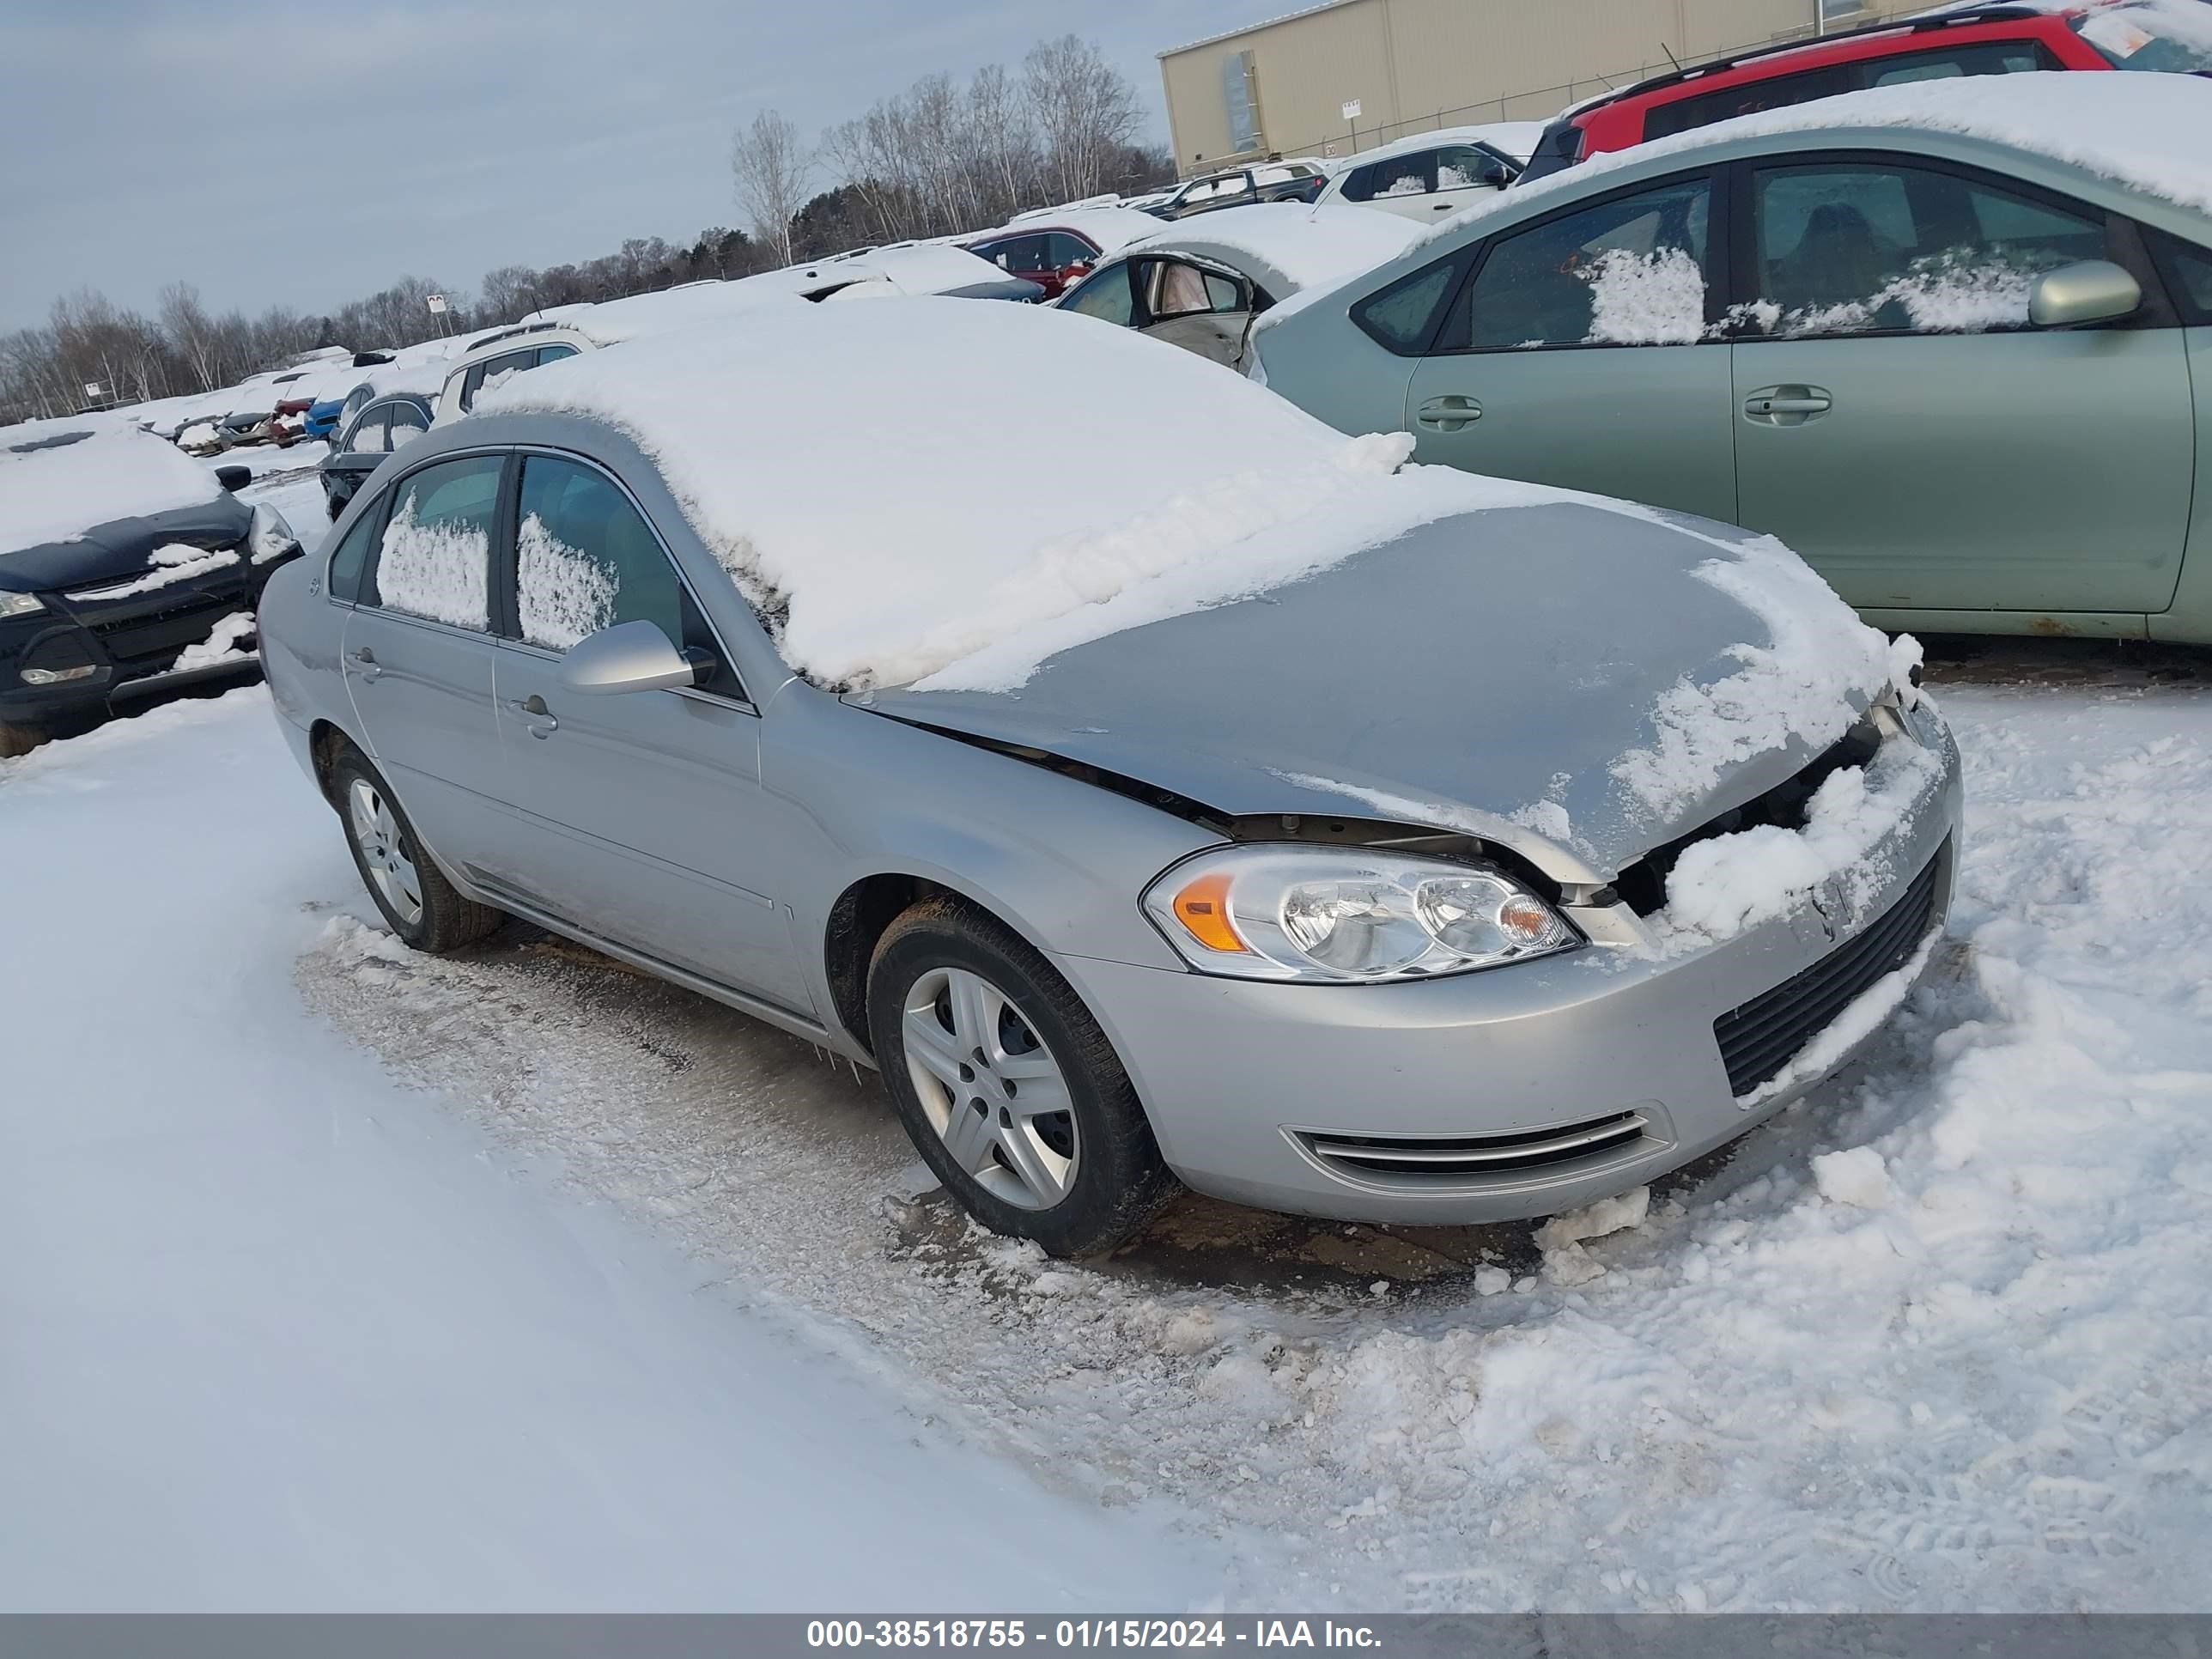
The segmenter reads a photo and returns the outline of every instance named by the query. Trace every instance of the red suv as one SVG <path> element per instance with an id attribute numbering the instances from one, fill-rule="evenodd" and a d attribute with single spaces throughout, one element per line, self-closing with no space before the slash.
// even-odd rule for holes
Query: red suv
<path id="1" fill-rule="evenodd" d="M 2212 10 L 2203 0 L 2100 0 L 2059 10 L 2026 5 L 1972 6 L 1754 50 L 1648 79 L 1570 110 L 1548 125 L 1518 184 L 1563 170 L 1586 158 L 1738 116 L 1874 87 L 1954 76 L 2041 70 L 2134 69 L 2212 73 L 2212 29 L 2187 14 Z M 2160 27 L 2177 6 L 2185 9 L 2174 27 Z"/>

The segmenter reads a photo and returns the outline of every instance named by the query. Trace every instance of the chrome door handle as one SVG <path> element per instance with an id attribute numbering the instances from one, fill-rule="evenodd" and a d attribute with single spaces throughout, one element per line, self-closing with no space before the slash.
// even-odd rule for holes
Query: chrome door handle
<path id="1" fill-rule="evenodd" d="M 1784 384 L 1760 389 L 1747 395 L 1742 406 L 1747 418 L 1766 425 L 1794 426 L 1818 417 L 1831 410 L 1833 399 L 1825 389 L 1811 386 Z"/>
<path id="2" fill-rule="evenodd" d="M 358 676 L 363 682 L 373 681 L 383 672 L 371 649 L 363 646 L 351 653 L 351 660 L 356 665 Z"/>
<path id="3" fill-rule="evenodd" d="M 532 737 L 544 738 L 558 729 L 559 723 L 540 695 L 533 695 L 526 700 L 508 700 L 507 706 L 526 720 Z"/>
<path id="4" fill-rule="evenodd" d="M 1449 394 L 1428 399 L 1419 405 L 1416 418 L 1420 425 L 1445 432 L 1455 432 L 1481 416 L 1481 405 L 1474 398 L 1457 394 Z"/>

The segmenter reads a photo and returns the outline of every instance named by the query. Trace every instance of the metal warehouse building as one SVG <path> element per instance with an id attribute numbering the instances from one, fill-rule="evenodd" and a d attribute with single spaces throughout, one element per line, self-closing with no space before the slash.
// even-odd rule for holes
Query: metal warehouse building
<path id="1" fill-rule="evenodd" d="M 1574 100 L 1669 66 L 1668 52 L 1685 64 L 1735 50 L 1858 25 L 1928 5 L 1926 0 L 1327 0 L 1324 3 L 1159 54 L 1177 169 L 1185 175 L 1224 160 L 1270 155 L 1346 155 L 1424 130 L 1487 121 L 1547 118 Z"/>

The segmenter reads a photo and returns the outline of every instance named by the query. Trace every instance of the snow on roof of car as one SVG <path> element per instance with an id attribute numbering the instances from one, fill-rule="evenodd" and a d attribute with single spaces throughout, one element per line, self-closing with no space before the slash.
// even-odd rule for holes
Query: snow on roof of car
<path id="1" fill-rule="evenodd" d="M 62 421 L 0 430 L 0 551 L 10 551 L 77 538 L 100 525 L 169 510 L 216 498 L 222 493 L 211 471 L 165 441 L 107 419 L 72 422 Z M 70 441 L 72 430 L 83 430 L 88 435 Z"/>
<path id="2" fill-rule="evenodd" d="M 809 298 L 857 284 L 872 284 L 912 296 L 939 294 L 1006 282 L 1006 272 L 958 246 L 920 242 L 876 247 L 862 254 L 801 264 L 726 282 L 706 281 L 598 303 L 557 307 L 530 314 L 529 322 L 557 322 L 604 347 L 698 325 L 793 298 Z M 532 343 L 531 336 L 521 335 L 514 343 L 518 346 Z"/>
<path id="3" fill-rule="evenodd" d="M 1107 255 L 1129 244 L 1161 233 L 1164 222 L 1151 215 L 1118 204 L 1035 210 L 1017 216 L 1004 225 L 961 238 L 964 245 L 994 240 L 1005 236 L 1065 229 L 1084 235 Z"/>
<path id="4" fill-rule="evenodd" d="M 1140 252 L 1185 252 L 1221 260 L 1257 280 L 1277 300 L 1313 286 L 1330 286 L 1401 255 L 1425 228 L 1414 222 L 1363 206 L 1340 204 L 1308 208 L 1288 204 L 1260 204 L 1196 215 L 1122 251 L 1124 256 Z"/>
<path id="5" fill-rule="evenodd" d="M 1434 519 L 1474 509 L 1565 499 L 1557 491 L 1436 468 L 1398 469 L 1412 446 L 1401 433 L 1349 439 L 1223 368 L 1100 321 L 1040 307 L 923 299 L 896 305 L 791 307 L 585 355 L 518 377 L 479 401 L 478 413 L 544 412 L 592 416 L 623 429 L 654 459 L 694 527 L 757 605 L 781 617 L 785 659 L 819 684 L 1011 689 L 1055 651 L 1134 625 L 1272 588 Z M 904 410 L 892 427 L 854 442 L 854 410 Z M 1070 389 L 1048 420 L 1023 417 L 1042 387 Z"/>
<path id="6" fill-rule="evenodd" d="M 1525 163 L 1546 127 L 1543 122 L 1504 122 L 1444 128 L 1415 133 L 1331 161 L 1332 171 L 1340 173 L 1377 161 L 1454 143 L 1484 143 Z"/>

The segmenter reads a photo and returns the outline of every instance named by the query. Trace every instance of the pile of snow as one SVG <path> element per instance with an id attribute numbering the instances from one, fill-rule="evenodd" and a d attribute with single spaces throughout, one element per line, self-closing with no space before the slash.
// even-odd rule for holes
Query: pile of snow
<path id="1" fill-rule="evenodd" d="M 1686 676 L 1663 693 L 1649 718 L 1655 741 L 1624 756 L 1612 767 L 1628 805 L 1662 824 L 1711 793 L 1723 778 L 1747 761 L 1797 739 L 1820 750 L 1839 738 L 1887 684 L 1899 661 L 1886 635 L 1863 623 L 1818 574 L 1777 539 L 1762 536 L 1712 542 L 1727 556 L 1699 565 L 1694 575 L 1744 605 L 1765 624 L 1766 642 L 1738 644 L 1728 653 L 1741 665 L 1735 672 L 1705 684 Z"/>
<path id="2" fill-rule="evenodd" d="M 1088 319 L 1025 306 L 927 301 L 896 307 L 797 307 L 568 360 L 529 374 L 479 402 L 478 410 L 581 413 L 623 428 L 655 459 L 695 527 L 756 605 L 781 619 L 781 647 L 793 666 L 826 684 L 1018 684 L 1043 654 L 1118 629 L 1250 593 L 1323 568 L 1419 524 L 1449 514 L 1563 495 L 1431 467 L 1394 475 L 1412 446 L 1401 433 L 1350 439 L 1219 367 Z M 928 412 L 859 461 L 833 435 L 848 428 L 853 408 L 905 397 Z M 1050 422 L 1016 418 L 1041 384 L 1083 389 Z M 988 652 L 972 673 L 948 670 Z"/>
<path id="3" fill-rule="evenodd" d="M 186 544 L 173 543 L 156 547 L 148 556 L 149 573 L 127 582 L 70 592 L 65 596 L 73 600 L 97 599 L 109 601 L 131 597 L 195 579 L 241 562 L 241 556 L 234 550 L 206 550 Z"/>
<path id="4" fill-rule="evenodd" d="M 101 524 L 167 511 L 215 499 L 223 493 L 209 470 L 162 440 L 109 422 L 88 426 L 89 435 L 78 441 L 30 448 L 54 434 L 43 431 L 0 447 L 0 553 L 77 538 Z M 68 422 L 53 422 L 55 428 L 69 428 Z"/>
<path id="5" fill-rule="evenodd" d="M 1218 1595 L 1238 1569 L 1230 1552 L 1152 1510 L 1106 1508 L 1009 1460 L 955 1392 L 884 1363 L 834 1323 L 692 1261 L 666 1231 L 570 1191 L 562 1173 L 467 1119 L 468 1097 L 412 1086 L 303 1007 L 292 976 L 302 953 L 353 948 L 391 979 L 428 963 L 349 914 L 368 909 L 337 821 L 287 753 L 264 691 L 174 704 L 0 764 L 0 866 L 40 876 L 11 882 L 0 993 L 9 1012 L 0 1139 L 0 1301 L 7 1324 L 0 1417 L 12 1425 L 0 1523 L 0 1607 L 24 1612 L 876 1610 L 890 1613 L 1179 1611 Z M 915 1550 L 949 1525 L 1054 1541 L 1049 1550 Z M 487 1046 L 443 1004 L 409 1013 L 409 1025 L 459 1056 Z M 871 1221 L 864 1206 L 822 1206 L 812 1234 Z M 129 1019 L 84 987 L 98 981 L 129 1000 Z"/>
<path id="6" fill-rule="evenodd" d="M 791 299 L 812 300 L 867 286 L 896 295 L 933 295 L 1006 283 L 1008 273 L 959 247 L 934 243 L 914 243 L 877 248 L 860 255 L 795 265 L 726 282 L 704 281 L 613 301 L 555 308 L 532 314 L 527 321 L 562 323 L 602 347 L 718 322 Z"/>
<path id="7" fill-rule="evenodd" d="M 1306 289 L 1331 287 L 1399 256 L 1421 234 L 1422 227 L 1400 216 L 1357 206 L 1329 204 L 1307 210 L 1292 204 L 1263 204 L 1200 215 L 1124 250 L 1125 255 L 1147 252 L 1188 252 L 1214 258 L 1255 278 L 1278 301 Z"/>

